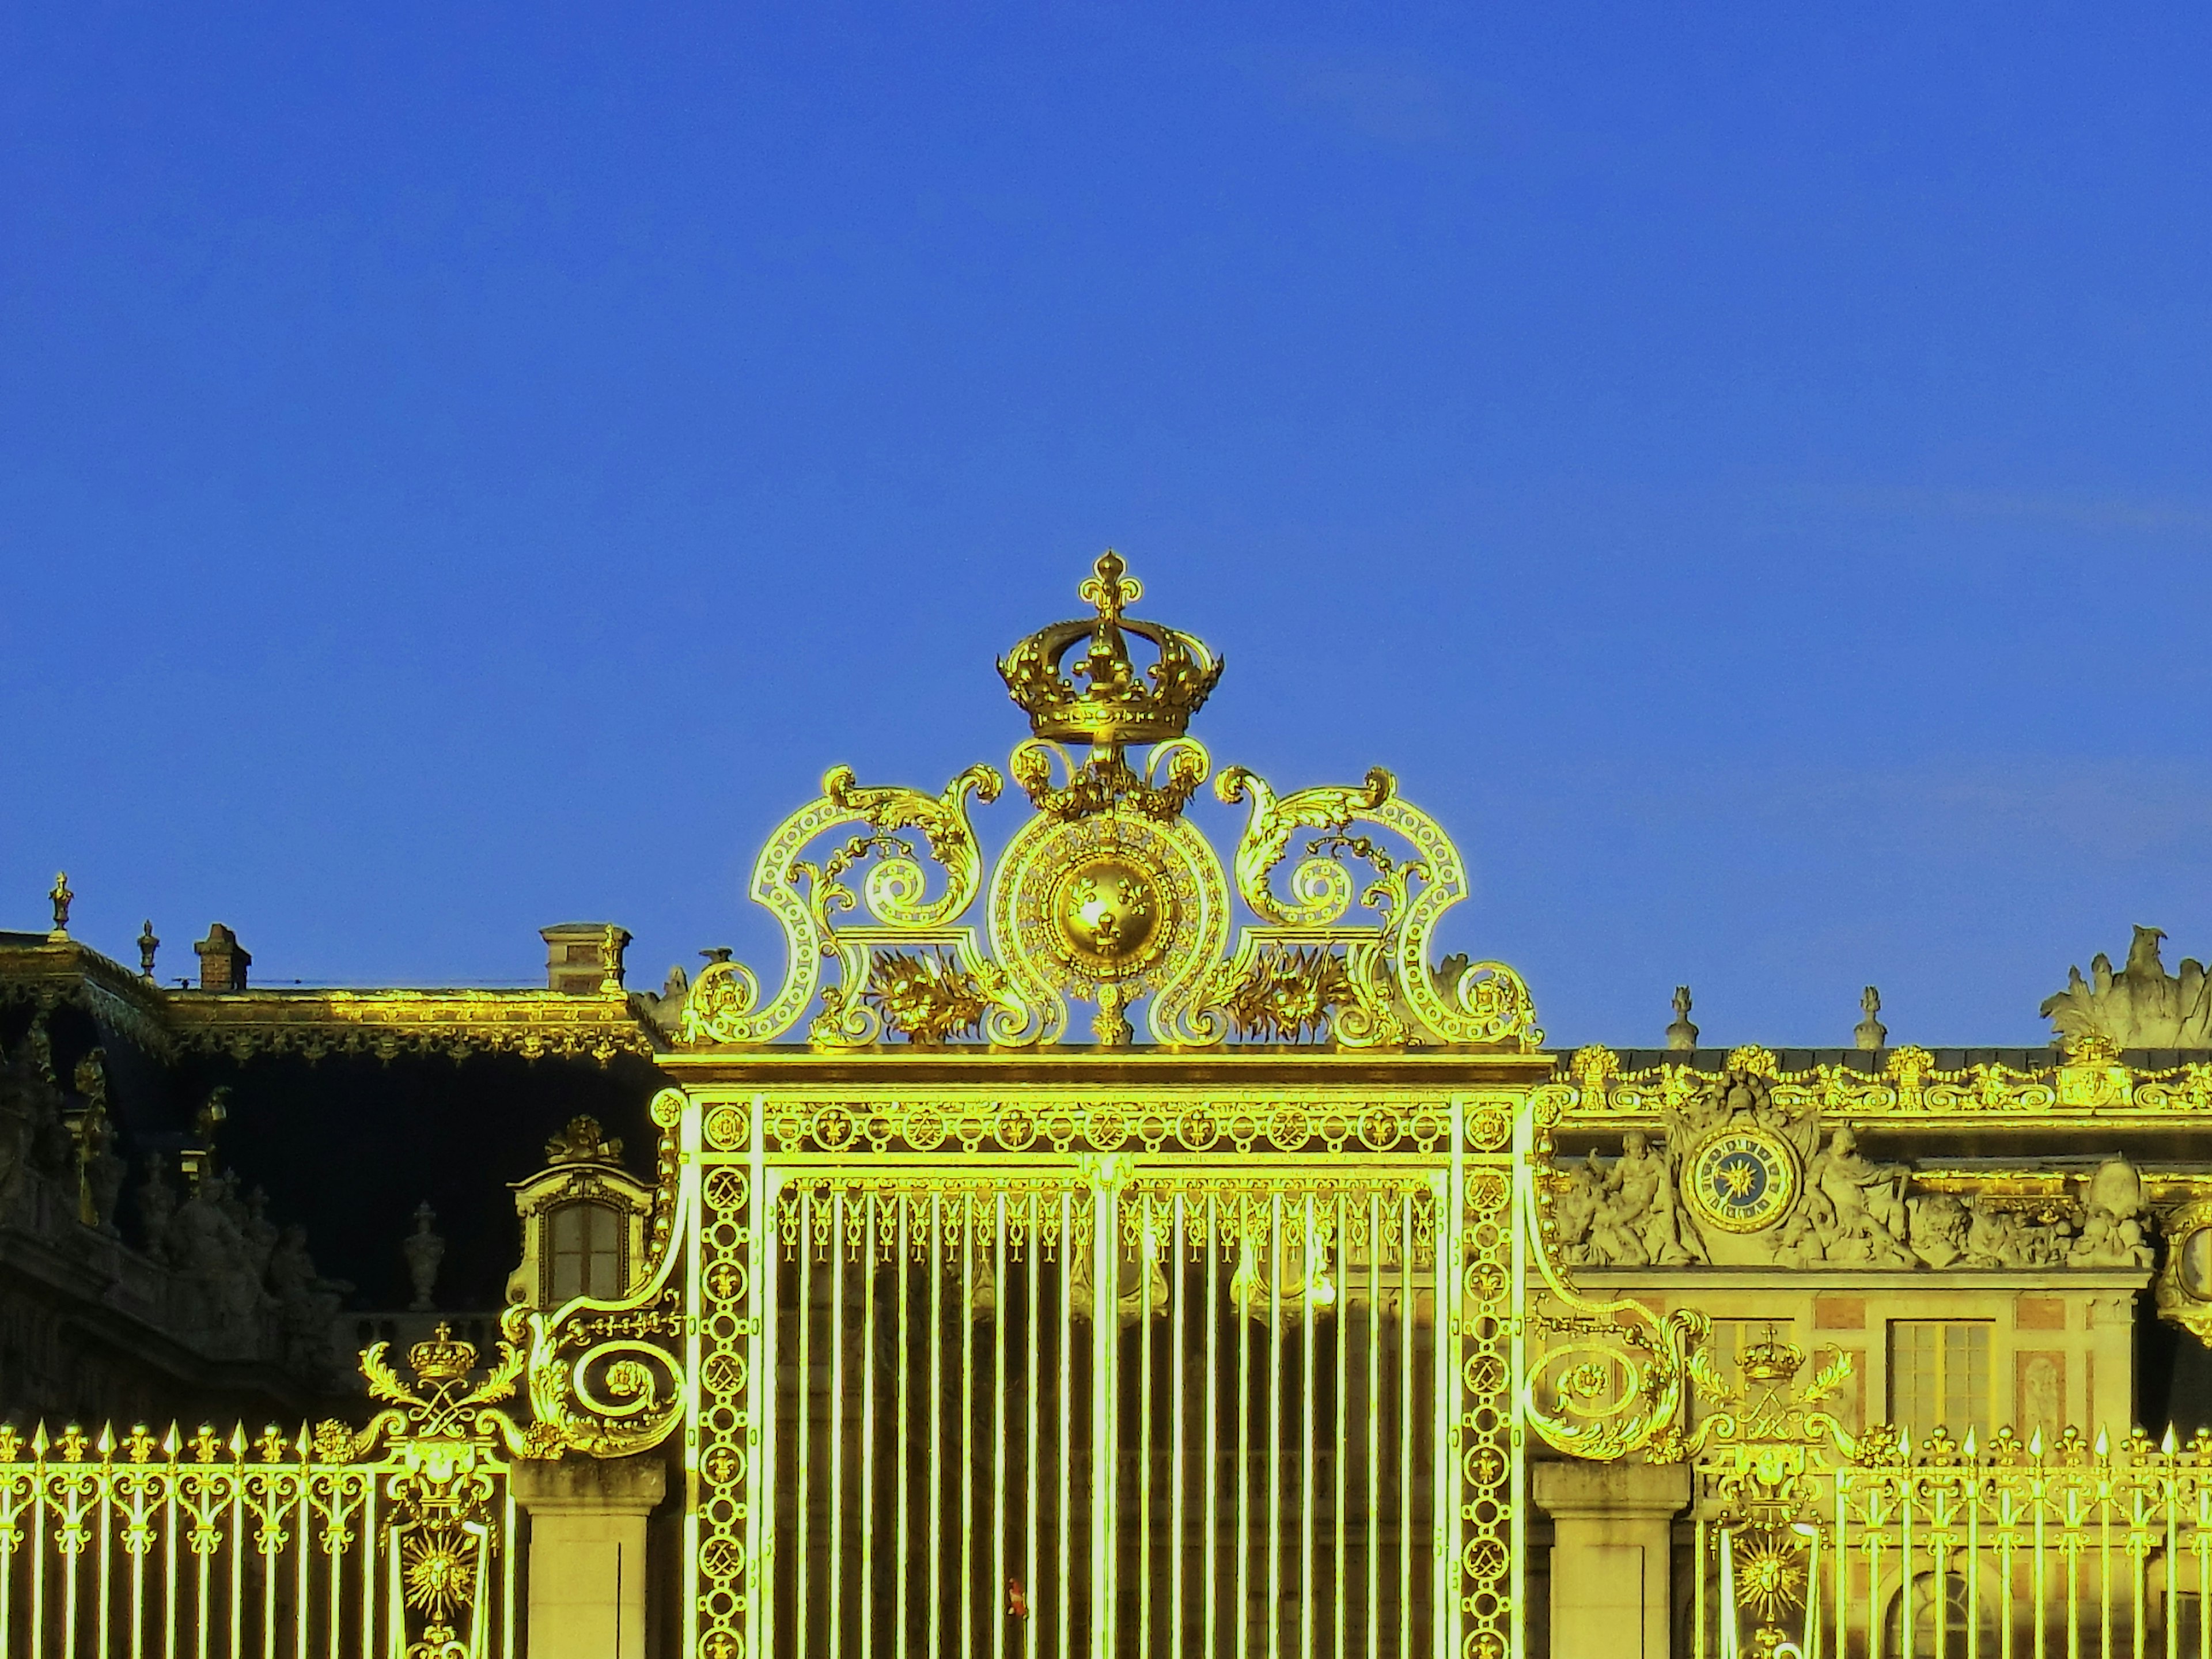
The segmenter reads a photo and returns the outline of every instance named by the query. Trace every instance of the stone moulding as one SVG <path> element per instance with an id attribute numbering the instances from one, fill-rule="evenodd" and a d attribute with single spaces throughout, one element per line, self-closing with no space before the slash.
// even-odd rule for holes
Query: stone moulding
<path id="1" fill-rule="evenodd" d="M 1812 1111 L 1835 1121 L 1910 1117 L 2003 1117 L 2040 1121 L 2136 1114 L 2212 1113 L 2212 1060 L 2153 1069 L 2129 1066 L 2109 1043 L 2087 1036 L 2053 1054 L 2050 1066 L 2021 1069 L 1995 1062 L 1940 1070 L 1931 1050 L 1909 1046 L 1887 1050 L 1878 1072 L 1832 1062 L 1798 1071 L 1784 1071 L 1773 1051 L 1753 1045 L 1729 1053 L 1725 1067 L 1766 1079 L 1777 1104 L 1791 1112 Z M 1565 1124 L 1657 1122 L 1708 1086 L 1716 1073 L 1675 1062 L 1625 1071 L 1617 1053 L 1601 1045 L 1589 1045 L 1562 1056 L 1552 1096 Z"/>
<path id="2" fill-rule="evenodd" d="M 161 988 L 79 943 L 67 941 L 0 951 L 0 1003 L 31 1001 L 42 1009 L 73 1006 L 142 1049 L 166 1059 L 187 1051 L 224 1053 L 242 1060 L 258 1054 L 296 1054 L 313 1060 L 331 1054 L 368 1054 L 388 1059 L 405 1054 L 505 1053 L 608 1060 L 623 1053 L 650 1057 L 655 1047 L 651 1032 L 623 991 L 587 996 L 540 989 L 289 989 L 221 993 Z"/>

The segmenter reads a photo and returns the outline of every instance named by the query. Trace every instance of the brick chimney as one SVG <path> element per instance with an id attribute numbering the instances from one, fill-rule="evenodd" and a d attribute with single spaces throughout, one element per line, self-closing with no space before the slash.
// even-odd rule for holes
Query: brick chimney
<path id="1" fill-rule="evenodd" d="M 548 948 L 547 969 L 549 989 L 570 994 L 599 995 L 611 979 L 615 988 L 620 989 L 623 970 L 623 955 L 632 936 L 624 929 L 607 922 L 572 922 L 550 926 L 539 931 Z"/>
<path id="2" fill-rule="evenodd" d="M 247 971 L 252 959 L 230 928 L 219 921 L 211 923 L 208 937 L 193 945 L 200 962 L 200 988 L 204 991 L 223 992 L 244 992 L 247 988 Z"/>

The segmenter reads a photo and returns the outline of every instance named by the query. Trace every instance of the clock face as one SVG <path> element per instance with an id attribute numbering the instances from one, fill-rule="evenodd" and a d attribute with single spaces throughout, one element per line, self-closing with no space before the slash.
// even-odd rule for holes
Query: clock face
<path id="1" fill-rule="evenodd" d="M 1780 1218 L 1796 1197 L 1800 1179 L 1796 1152 L 1785 1142 L 1762 1128 L 1749 1127 L 1727 1129 L 1703 1143 L 1694 1152 L 1685 1183 L 1686 1195 L 1699 1219 L 1727 1231 L 1748 1233 L 1760 1231 Z"/>

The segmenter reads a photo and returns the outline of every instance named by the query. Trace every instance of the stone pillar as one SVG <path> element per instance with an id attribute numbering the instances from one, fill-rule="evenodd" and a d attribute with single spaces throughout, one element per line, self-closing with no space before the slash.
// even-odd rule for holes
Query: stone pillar
<path id="1" fill-rule="evenodd" d="M 530 1515 L 527 1642 L 532 1659 L 644 1659 L 647 1576 L 646 1559 L 647 1519 L 665 1494 L 666 1466 L 655 1455 L 619 1459 L 567 1458 L 559 1462 L 518 1462 L 511 1467 L 514 1499 Z"/>
<path id="2" fill-rule="evenodd" d="M 1567 1462 L 1539 1462 L 1533 1466 L 1534 1501 L 1552 1516 L 1555 1534 L 1551 1557 L 1551 1643 L 1553 1654 L 1618 1659 L 1666 1659 L 1669 1650 L 1671 1522 L 1690 1498 L 1687 1466 Z"/>

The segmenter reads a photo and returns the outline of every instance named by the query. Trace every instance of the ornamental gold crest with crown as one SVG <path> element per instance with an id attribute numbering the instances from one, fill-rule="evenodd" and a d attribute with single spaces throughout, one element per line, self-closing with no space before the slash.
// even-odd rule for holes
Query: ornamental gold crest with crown
<path id="1" fill-rule="evenodd" d="M 1006 777 L 991 765 L 972 765 L 938 793 L 860 784 L 847 768 L 826 774 L 821 796 L 784 820 L 757 861 L 750 892 L 776 917 L 786 938 L 785 970 L 772 990 L 743 963 L 713 960 L 685 996 L 678 1030 L 687 1046 L 752 1046 L 803 1037 L 820 1048 L 972 1042 L 1014 1050 L 1067 1040 L 1072 1003 L 1091 1004 L 1090 1036 L 1109 1048 L 1146 1038 L 1162 1047 L 1202 1049 L 1234 1042 L 1325 1043 L 1345 1048 L 1450 1044 L 1528 1051 L 1542 1042 L 1526 986 L 1502 963 L 1430 957 L 1435 924 L 1468 890 L 1462 860 L 1438 824 L 1399 797 L 1392 775 L 1376 767 L 1359 785 L 1312 787 L 1282 795 L 1243 767 L 1214 768 L 1188 726 L 1220 682 L 1224 661 L 1193 635 L 1127 614 L 1145 590 L 1110 549 L 1078 588 L 1092 615 L 1047 625 L 1013 645 L 997 669 L 1031 727 L 1007 763 L 1032 810 L 993 864 L 970 825 L 970 804 L 997 801 Z M 1249 803 L 1243 834 L 1226 862 L 1183 811 L 1210 777 L 1220 801 Z"/>

